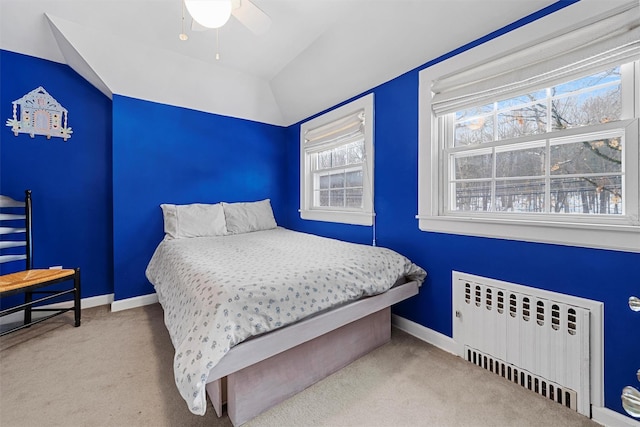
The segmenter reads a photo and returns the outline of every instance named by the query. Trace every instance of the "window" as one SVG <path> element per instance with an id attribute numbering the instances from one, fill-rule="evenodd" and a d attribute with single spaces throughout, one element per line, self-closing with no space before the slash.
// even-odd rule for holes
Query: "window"
<path id="1" fill-rule="evenodd" d="M 622 192 L 625 182 L 623 164 L 627 135 L 627 127 L 633 127 L 633 121 L 622 120 L 622 69 L 634 73 L 631 64 L 611 69 L 557 85 L 441 116 L 439 125 L 445 129 L 444 172 L 447 188 L 446 210 L 450 212 L 489 212 L 558 214 L 558 220 L 565 220 L 565 214 L 581 214 L 622 216 L 626 210 Z"/>
<path id="2" fill-rule="evenodd" d="M 373 225 L 373 93 L 302 124 L 300 141 L 301 193 L 300 218 L 362 225 Z"/>
<path id="3" fill-rule="evenodd" d="M 636 251 L 640 251 L 638 157 L 640 65 L 640 36 L 638 6 L 627 6 L 596 22 L 564 34 L 517 49 L 500 58 L 469 67 L 460 72 L 439 74 L 427 69 L 421 73 L 422 105 L 420 179 L 420 228 L 424 230 Z"/>

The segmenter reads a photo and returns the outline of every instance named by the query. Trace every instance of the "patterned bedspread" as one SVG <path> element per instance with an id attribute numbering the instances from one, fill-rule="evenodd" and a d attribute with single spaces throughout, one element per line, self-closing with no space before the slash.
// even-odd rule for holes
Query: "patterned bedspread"
<path id="1" fill-rule="evenodd" d="M 175 348 L 174 373 L 177 387 L 193 413 L 203 415 L 206 408 L 205 385 L 209 372 L 232 347 L 251 337 L 276 329 L 325 310 L 367 296 L 383 293 L 402 277 L 422 283 L 427 273 L 403 256 L 389 249 L 354 244 L 278 228 L 277 229 L 227 236 L 164 240 L 157 248 L 146 270 L 146 276 L 154 286 L 164 311 L 165 322 Z"/>

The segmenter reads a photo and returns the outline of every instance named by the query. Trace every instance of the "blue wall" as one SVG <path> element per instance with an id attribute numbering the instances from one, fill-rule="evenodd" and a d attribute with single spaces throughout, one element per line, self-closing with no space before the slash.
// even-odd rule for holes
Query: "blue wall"
<path id="1" fill-rule="evenodd" d="M 270 125 L 154 103 L 116 95 L 113 100 L 113 160 L 113 197 L 114 287 L 116 300 L 154 293 L 153 288 L 144 276 L 145 268 L 163 235 L 161 203 L 182 204 L 200 202 L 204 203 L 250 201 L 270 198 L 277 222 L 286 213 L 284 185 L 285 174 L 282 167 L 285 157 L 284 128 Z"/>
<path id="2" fill-rule="evenodd" d="M 41 268 L 57 265 L 82 268 L 82 298 L 113 293 L 112 278 L 111 159 L 111 101 L 66 65 L 0 50 L 0 115 L 2 119 L 0 133 L 0 193 L 20 200 L 24 200 L 24 189 L 31 189 L 33 200 L 34 267 Z M 25 134 L 14 135 L 9 127 L 5 125 L 6 120 L 13 117 L 12 102 L 42 85 L 46 91 L 68 110 L 68 122 L 74 133 L 66 142 L 61 138 L 31 137 Z M 3 264 L 2 273 L 24 268 L 23 263 Z M 3 299 L 2 304 L 6 305 L 12 301 Z"/>

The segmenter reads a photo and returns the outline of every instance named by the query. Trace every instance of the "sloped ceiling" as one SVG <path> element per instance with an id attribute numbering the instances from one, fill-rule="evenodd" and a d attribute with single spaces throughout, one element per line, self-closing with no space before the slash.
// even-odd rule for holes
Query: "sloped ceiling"
<path id="1" fill-rule="evenodd" d="M 107 96 L 117 94 L 224 115 L 280 125 L 290 125 L 376 86 L 424 63 L 552 4 L 553 0 L 251 0 L 273 20 L 270 29 L 263 35 L 255 35 L 234 18 L 218 31 L 220 59 L 216 60 L 216 31 L 190 31 L 191 20 L 187 13 L 185 21 L 189 40 L 180 42 L 182 0 L 0 0 L 0 48 L 67 64 Z M 623 0 L 583 0 L 567 9 L 598 4 L 613 8 Z"/>

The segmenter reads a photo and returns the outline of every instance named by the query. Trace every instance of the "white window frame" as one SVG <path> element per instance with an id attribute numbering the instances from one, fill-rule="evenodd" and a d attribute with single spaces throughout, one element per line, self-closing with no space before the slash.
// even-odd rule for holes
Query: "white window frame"
<path id="1" fill-rule="evenodd" d="M 368 226 L 373 226 L 375 218 L 373 197 L 374 191 L 373 180 L 374 172 L 374 95 L 371 93 L 306 122 L 300 126 L 300 214 L 302 219 Z M 313 206 L 313 175 L 310 158 L 314 150 L 307 146 L 305 136 L 307 131 L 321 127 L 354 114 L 360 111 L 364 111 L 364 123 L 363 127 L 365 156 L 363 167 L 363 203 L 362 208 L 318 208 Z M 352 141 L 345 139 L 345 145 Z"/>
<path id="2" fill-rule="evenodd" d="M 446 210 L 445 184 L 443 150 L 439 136 L 438 119 L 432 111 L 432 83 L 441 77 L 473 66 L 495 57 L 495 52 L 509 52 L 559 28 L 570 28 L 598 14 L 607 12 L 606 5 L 599 4 L 600 11 L 594 9 L 592 3 L 590 8 L 578 8 L 574 5 L 434 65 L 420 72 L 419 97 L 419 180 L 418 209 L 419 228 L 424 231 L 487 237 L 636 252 L 640 252 L 640 193 L 639 176 L 640 156 L 638 148 L 640 97 L 636 96 L 632 103 L 633 117 L 629 122 L 627 132 L 628 141 L 625 146 L 626 179 L 628 202 L 629 214 L 622 220 L 604 220 L 593 215 L 559 221 L 522 215 L 481 214 L 450 212 Z M 636 76 L 640 74 L 640 67 L 637 61 L 634 65 Z M 637 85 L 631 89 L 637 94 L 640 89 Z"/>

